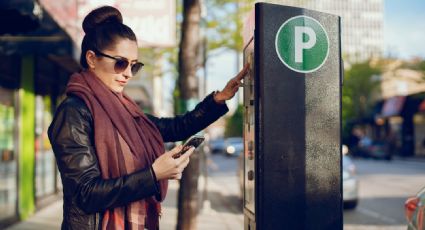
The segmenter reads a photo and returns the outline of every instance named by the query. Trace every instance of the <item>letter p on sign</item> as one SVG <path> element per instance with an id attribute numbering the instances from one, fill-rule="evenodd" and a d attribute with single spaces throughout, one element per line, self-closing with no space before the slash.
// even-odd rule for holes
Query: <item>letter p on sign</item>
<path id="1" fill-rule="evenodd" d="M 323 26 L 316 20 L 307 16 L 296 16 L 285 21 L 278 30 L 275 41 L 276 51 L 280 60 L 289 68 L 294 71 L 302 73 L 308 73 L 313 72 L 320 68 L 326 61 L 329 51 L 329 38 Z"/>
<path id="2" fill-rule="evenodd" d="M 316 35 L 313 29 L 309 27 L 307 27 L 295 26 L 295 62 L 299 63 L 303 62 L 303 53 L 302 53 L 304 49 L 309 49 L 313 47 L 316 43 Z M 307 42 L 304 42 L 303 36 L 304 34 L 308 35 L 309 38 Z"/>

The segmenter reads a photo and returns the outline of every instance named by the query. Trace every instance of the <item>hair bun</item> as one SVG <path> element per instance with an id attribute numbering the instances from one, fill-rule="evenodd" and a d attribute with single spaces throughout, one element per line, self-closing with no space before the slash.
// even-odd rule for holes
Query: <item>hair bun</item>
<path id="1" fill-rule="evenodd" d="M 86 34 L 93 30 L 99 25 L 103 23 L 113 22 L 122 23 L 123 19 L 121 14 L 119 10 L 111 6 L 102 6 L 91 11 L 84 19 L 82 25 L 83 29 Z"/>

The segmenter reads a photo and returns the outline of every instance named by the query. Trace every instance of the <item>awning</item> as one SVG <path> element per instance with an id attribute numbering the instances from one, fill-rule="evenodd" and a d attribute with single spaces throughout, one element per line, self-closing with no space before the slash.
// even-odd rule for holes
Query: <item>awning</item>
<path id="1" fill-rule="evenodd" d="M 404 96 L 397 96 L 387 99 L 384 103 L 381 113 L 381 117 L 387 117 L 396 116 L 400 115 L 406 100 L 406 97 Z"/>
<path id="2" fill-rule="evenodd" d="M 14 54 L 19 55 L 50 55 L 78 57 L 75 52 L 74 45 L 70 37 L 44 9 L 39 5 L 37 0 L 15 0 L 13 1 L 0 1 L 0 19 L 4 22 L 0 28 L 0 55 L 10 55 Z"/>
<path id="3" fill-rule="evenodd" d="M 2 25 L 0 28 L 0 34 L 18 34 L 23 33 L 34 30 L 40 26 L 40 19 L 38 15 L 34 14 L 34 8 L 37 3 L 33 0 L 17 0 L 13 1 L 0 1 L 0 18 Z"/>

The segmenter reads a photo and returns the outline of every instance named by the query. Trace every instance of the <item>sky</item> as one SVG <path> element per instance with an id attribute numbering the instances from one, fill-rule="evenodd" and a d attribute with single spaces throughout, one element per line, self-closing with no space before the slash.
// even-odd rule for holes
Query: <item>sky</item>
<path id="1" fill-rule="evenodd" d="M 417 56 L 421 57 L 425 59 L 425 0 L 384 0 L 384 53 L 404 59 L 408 59 Z"/>

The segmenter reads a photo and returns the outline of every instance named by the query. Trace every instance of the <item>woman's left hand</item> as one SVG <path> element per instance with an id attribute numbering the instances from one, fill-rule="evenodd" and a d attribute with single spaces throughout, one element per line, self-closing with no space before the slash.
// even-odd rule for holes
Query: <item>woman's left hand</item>
<path id="1" fill-rule="evenodd" d="M 249 64 L 246 64 L 240 72 L 233 78 L 229 81 L 227 83 L 223 90 L 218 92 L 214 95 L 214 100 L 219 103 L 223 103 L 227 100 L 232 99 L 235 94 L 238 90 L 241 84 L 241 81 L 243 78 L 248 72 L 249 68 Z"/>

